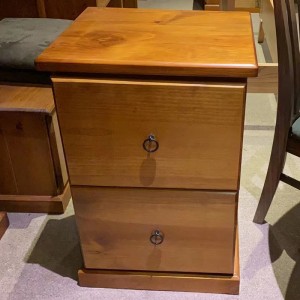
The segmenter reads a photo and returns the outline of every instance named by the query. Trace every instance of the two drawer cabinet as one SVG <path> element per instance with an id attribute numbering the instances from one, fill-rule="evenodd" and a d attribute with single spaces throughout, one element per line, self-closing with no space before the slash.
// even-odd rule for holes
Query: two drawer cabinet
<path id="1" fill-rule="evenodd" d="M 247 77 L 257 75 L 257 67 L 249 13 L 231 13 L 118 9 L 87 9 L 37 60 L 37 68 L 52 72 L 53 90 L 69 175 L 84 264 L 79 273 L 79 282 L 81 286 L 120 288 L 173 290 L 238 294 L 239 280 L 237 230 L 237 214 Z"/>

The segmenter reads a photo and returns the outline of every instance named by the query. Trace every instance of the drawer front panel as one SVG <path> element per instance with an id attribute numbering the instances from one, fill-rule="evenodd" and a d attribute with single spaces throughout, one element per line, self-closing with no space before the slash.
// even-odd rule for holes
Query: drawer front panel
<path id="1" fill-rule="evenodd" d="M 141 187 L 238 190 L 244 109 L 245 84 L 230 85 L 174 83 L 70 79 L 54 79 L 54 86 L 57 108 L 71 183 L 75 185 L 120 186 Z M 143 143 L 153 133 L 159 144 L 158 151 L 149 154 L 143 147 Z"/>
<path id="2" fill-rule="evenodd" d="M 97 188 L 73 187 L 72 190 L 76 219 L 79 230 L 85 267 L 95 269 L 142 270 L 180 272 L 215 273 L 233 274 L 234 241 L 236 208 L 236 193 L 204 192 L 193 190 L 134 189 L 128 188 Z"/>

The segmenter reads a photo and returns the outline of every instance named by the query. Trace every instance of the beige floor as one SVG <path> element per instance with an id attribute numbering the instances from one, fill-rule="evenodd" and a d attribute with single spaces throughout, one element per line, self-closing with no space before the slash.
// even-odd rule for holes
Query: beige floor
<path id="1" fill-rule="evenodd" d="M 272 143 L 276 109 L 276 100 L 273 94 L 248 94 L 247 99 L 246 118 L 245 125 L 239 215 L 240 238 L 241 286 L 240 296 L 220 295 L 193 293 L 159 292 L 103 289 L 91 289 L 78 287 L 75 274 L 82 263 L 73 213 L 73 208 L 70 204 L 66 213 L 60 216 L 48 216 L 41 214 L 9 214 L 11 226 L 0 242 L 0 300 L 11 299 L 96 299 L 125 300 L 168 299 L 177 300 L 186 299 L 190 300 L 211 299 L 252 299 L 257 300 L 300 299 L 300 287 L 299 283 L 300 273 L 299 261 L 300 231 L 300 192 L 284 184 L 280 184 L 273 203 L 267 218 L 268 224 L 260 225 L 253 224 L 252 220 L 261 191 L 265 176 Z M 192 0 L 140 0 L 139 7 L 159 8 L 192 9 Z M 290 155 L 287 162 L 287 172 L 300 177 L 300 161 Z M 264 61 L 265 57 L 261 45 L 257 45 L 257 53 L 260 61 Z M 258 16 L 254 15 L 254 29 L 256 37 L 258 30 Z"/>

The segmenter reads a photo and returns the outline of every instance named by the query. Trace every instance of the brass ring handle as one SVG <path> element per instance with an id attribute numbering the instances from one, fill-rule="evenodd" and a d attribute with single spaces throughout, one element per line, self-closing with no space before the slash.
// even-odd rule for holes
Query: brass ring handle
<path id="1" fill-rule="evenodd" d="M 152 153 L 158 150 L 159 146 L 159 144 L 154 135 L 150 134 L 148 138 L 145 141 L 144 139 L 143 146 L 144 150 L 148 152 L 148 153 Z"/>
<path id="2" fill-rule="evenodd" d="M 164 240 L 164 234 L 159 230 L 154 230 L 151 235 L 150 238 L 150 242 L 155 245 L 157 245 L 161 244 Z"/>

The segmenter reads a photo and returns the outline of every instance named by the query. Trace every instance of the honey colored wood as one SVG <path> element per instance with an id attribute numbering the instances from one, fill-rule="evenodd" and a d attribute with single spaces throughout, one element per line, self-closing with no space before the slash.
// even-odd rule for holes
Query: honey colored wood
<path id="1" fill-rule="evenodd" d="M 0 209 L 10 212 L 25 212 L 38 213 L 59 214 L 63 214 L 71 198 L 70 186 L 67 184 L 64 189 L 64 190 L 61 194 L 53 196 L 23 195 L 10 195 L 0 194 Z"/>
<path id="2" fill-rule="evenodd" d="M 247 91 L 249 93 L 272 93 L 277 94 L 278 92 L 278 64 L 276 63 L 261 63 L 260 62 L 259 67 L 258 77 L 252 78 L 248 78 Z"/>
<path id="3" fill-rule="evenodd" d="M 119 271 L 92 270 L 84 269 L 79 270 L 78 274 L 80 286 L 92 287 L 142 289 L 155 290 L 183 291 L 190 292 L 214 293 L 229 294 L 238 294 L 239 292 L 240 273 L 239 262 L 239 257 L 238 236 L 236 233 L 236 238 L 234 264 L 234 274 L 231 276 L 220 276 L 222 275 L 209 276 L 204 274 L 164 273 L 157 272 Z"/>
<path id="4" fill-rule="evenodd" d="M 22 86 L 2 84 L 0 86 L 0 111 L 16 111 L 41 112 L 51 114 L 54 110 L 54 104 L 53 93 L 51 87 L 47 86 Z"/>
<path id="5" fill-rule="evenodd" d="M 187 82 L 137 81 L 53 78 L 56 103 L 68 166 L 71 185 L 79 185 L 184 188 L 231 190 L 237 190 L 239 182 L 241 135 L 243 129 L 245 96 L 245 84 L 241 83 L 228 84 Z M 149 154 L 143 148 L 143 142 L 151 134 L 155 134 L 160 147 L 155 153 Z"/>
<path id="6" fill-rule="evenodd" d="M 220 9 L 220 5 L 216 5 L 209 4 L 205 5 L 205 10 L 210 11 L 219 11 Z"/>
<path id="7" fill-rule="evenodd" d="M 36 63 L 38 69 L 43 71 L 58 72 L 73 72 L 96 73 L 167 75 L 183 75 L 225 77 L 242 77 L 257 76 L 257 62 L 254 48 L 250 14 L 245 12 L 221 12 L 185 11 L 130 9 L 88 8 L 60 37 L 37 58 Z"/>
<path id="8" fill-rule="evenodd" d="M 254 8 L 250 7 L 251 8 L 245 7 L 247 8 L 240 7 L 235 9 L 238 11 L 245 11 L 251 13 L 258 13 L 260 12 L 260 8 L 259 7 L 255 8 L 254 6 Z"/>
<path id="9" fill-rule="evenodd" d="M 243 8 L 256 8 L 257 6 L 257 2 L 259 1 L 255 0 L 237 0 L 233 1 L 235 2 L 235 7 L 236 9 Z"/>
<path id="10" fill-rule="evenodd" d="M 72 186 L 72 194 L 76 219 L 78 225 L 85 268 L 96 269 L 133 270 L 179 272 L 193 272 L 214 273 L 233 274 L 233 267 L 236 205 L 236 193 L 226 193 L 180 190 L 157 189 L 103 188 L 86 188 Z M 150 241 L 151 233 L 156 230 L 160 230 L 164 235 L 164 241 L 159 245 L 155 246 Z"/>
<path id="11" fill-rule="evenodd" d="M 1 239 L 9 225 L 9 222 L 6 212 L 0 211 L 0 239 Z"/>

